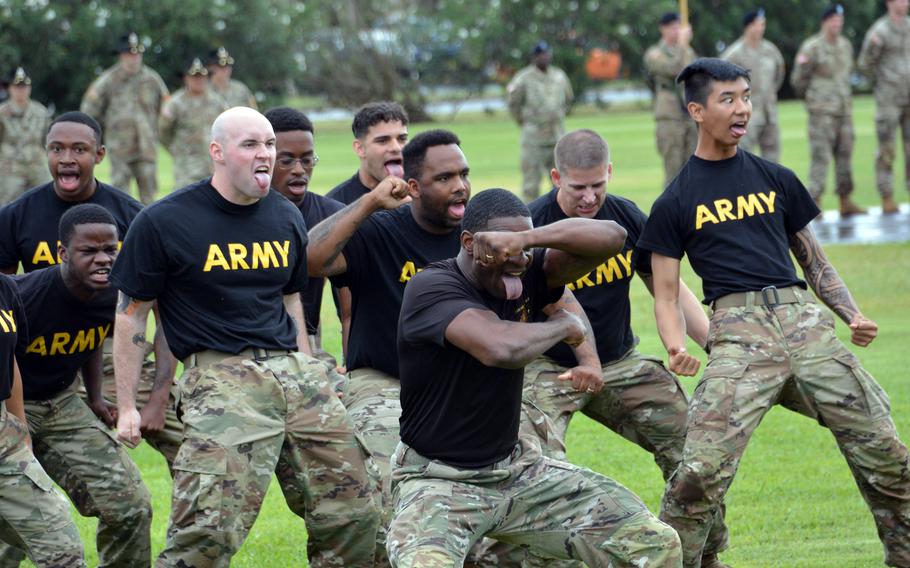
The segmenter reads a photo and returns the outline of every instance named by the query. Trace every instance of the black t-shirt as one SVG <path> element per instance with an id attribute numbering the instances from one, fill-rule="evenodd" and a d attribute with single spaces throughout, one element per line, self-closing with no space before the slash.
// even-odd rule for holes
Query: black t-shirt
<path id="1" fill-rule="evenodd" d="M 693 269 L 702 279 L 705 304 L 730 293 L 760 290 L 767 286 L 806 285 L 797 276 L 790 257 L 788 237 L 804 228 L 820 212 L 806 189 L 792 171 L 739 149 L 734 157 L 718 161 L 709 161 L 693 156 L 654 204 L 643 234 L 637 243 L 640 248 L 678 259 L 688 254 Z"/>
<path id="2" fill-rule="evenodd" d="M 341 183 L 326 194 L 326 197 L 338 201 L 345 205 L 349 205 L 372 190 L 367 187 L 361 182 L 358 171 L 349 179 Z"/>
<path id="3" fill-rule="evenodd" d="M 12 279 L 8 276 L 0 274 L 0 401 L 10 398 L 13 374 L 13 361 L 16 350 L 24 348 L 28 341 L 27 322 L 23 307 L 16 287 Z"/>
<path id="4" fill-rule="evenodd" d="M 15 200 L 0 209 L 0 268 L 16 267 L 20 262 L 26 272 L 57 264 L 58 223 L 61 217 L 69 208 L 82 203 L 92 203 L 102 206 L 111 213 L 117 224 L 120 240 L 122 241 L 131 223 L 143 207 L 140 203 L 122 191 L 112 186 L 98 182 L 94 193 L 88 200 L 78 203 L 70 203 L 59 198 L 53 190 L 53 181 L 31 189 Z"/>
<path id="5" fill-rule="evenodd" d="M 345 205 L 337 201 L 308 191 L 304 195 L 304 199 L 299 207 L 303 215 L 308 230 L 323 220 L 342 209 Z M 320 314 L 325 278 L 318 278 L 310 277 L 307 282 L 306 288 L 302 295 L 308 335 L 316 335 L 320 321 Z"/>
<path id="6" fill-rule="evenodd" d="M 377 369 L 397 378 L 399 368 L 395 345 L 401 302 L 406 283 L 419 271 L 431 263 L 456 256 L 460 247 L 460 231 L 456 229 L 444 235 L 430 233 L 421 228 L 414 219 L 410 205 L 405 205 L 393 210 L 376 212 L 364 221 L 343 249 L 347 267 L 346 272 L 331 279 L 337 287 L 349 287 L 352 295 L 352 322 L 348 341 L 347 366 L 348 371 L 364 367 Z"/>
<path id="7" fill-rule="evenodd" d="M 543 307 L 559 299 L 564 288 L 547 288 L 543 264 L 544 250 L 535 250 L 532 264 L 523 277 L 523 292 L 521 298 L 514 300 L 496 298 L 473 286 L 460 271 L 454 259 L 434 264 L 415 277 L 406 288 L 399 322 L 398 349 L 401 365 L 401 439 L 423 456 L 460 467 L 483 467 L 509 456 L 517 441 L 524 369 L 489 368 L 469 354 L 445 341 L 445 330 L 460 313 L 468 309 L 491 310 L 502 320 L 527 322 L 537 319 Z"/>
<path id="8" fill-rule="evenodd" d="M 94 351 L 100 348 L 105 338 L 110 337 L 113 325 L 117 292 L 112 286 L 88 303 L 81 301 L 72 294 L 64 283 L 59 266 L 53 266 L 22 275 L 15 278 L 24 307 L 30 333 L 29 345 L 18 348 L 16 354 L 23 380 L 23 391 L 25 400 L 45 400 L 53 397 L 71 385 L 75 379 L 77 371 L 84 365 Z"/>
<path id="9" fill-rule="evenodd" d="M 585 276 L 568 285 L 585 311 L 592 325 L 601 362 L 606 363 L 616 360 L 634 346 L 635 340 L 631 325 L 629 294 L 630 284 L 635 271 L 650 274 L 650 253 L 638 249 L 634 246 L 644 227 L 647 217 L 632 201 L 618 196 L 607 194 L 603 205 L 595 215 L 596 219 L 614 221 L 625 229 L 628 236 L 621 252 L 607 260 Z M 533 201 L 529 205 L 535 227 L 547 225 L 567 218 L 556 200 L 557 188 Z M 545 354 L 567 368 L 578 364 L 570 347 L 563 343 L 559 343 Z"/>
<path id="10" fill-rule="evenodd" d="M 142 301 L 157 300 L 168 345 L 178 360 L 205 349 L 236 353 L 250 347 L 296 350 L 296 327 L 284 307 L 282 296 L 301 292 L 306 285 L 306 253 L 307 235 L 303 217 L 296 207 L 274 190 L 253 205 L 243 206 L 227 202 L 206 179 L 188 186 L 145 208 L 131 226 L 111 274 L 111 283 L 128 296 Z"/>

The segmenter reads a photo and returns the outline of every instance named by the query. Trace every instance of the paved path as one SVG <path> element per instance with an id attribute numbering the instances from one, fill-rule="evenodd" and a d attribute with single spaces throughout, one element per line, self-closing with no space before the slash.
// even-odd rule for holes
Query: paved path
<path id="1" fill-rule="evenodd" d="M 822 219 L 813 221 L 812 226 L 821 244 L 860 244 L 902 242 L 910 242 L 910 205 L 902 204 L 900 213 L 891 215 L 882 215 L 880 206 L 869 208 L 869 214 L 853 216 L 842 219 L 837 210 L 825 211 Z"/>

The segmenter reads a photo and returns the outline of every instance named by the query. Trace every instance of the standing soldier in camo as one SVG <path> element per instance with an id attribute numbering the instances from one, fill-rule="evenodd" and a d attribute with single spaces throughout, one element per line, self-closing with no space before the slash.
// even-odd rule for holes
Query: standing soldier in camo
<path id="1" fill-rule="evenodd" d="M 521 156 L 522 190 L 525 201 L 531 201 L 539 196 L 541 178 L 547 175 L 553 164 L 553 148 L 564 131 L 564 119 L 571 106 L 574 96 L 568 77 L 562 70 L 550 65 L 552 54 L 550 47 L 545 41 L 539 41 L 532 51 L 532 63 L 519 71 L 507 86 L 509 111 L 521 127 Z"/>
<path id="2" fill-rule="evenodd" d="M 169 99 L 169 93 L 160 75 L 142 63 L 144 47 L 136 33 L 130 32 L 120 38 L 116 51 L 119 61 L 93 82 L 84 95 L 80 110 L 98 119 L 107 135 L 105 142 L 111 162 L 111 185 L 129 191 L 131 179 L 135 178 L 139 189 L 140 200 L 147 205 L 155 200 L 158 190 L 157 177 L 158 120 L 162 105 Z"/>
<path id="3" fill-rule="evenodd" d="M 740 143 L 742 149 L 752 152 L 756 143 L 759 145 L 762 157 L 776 163 L 780 156 L 780 133 L 777 106 L 777 93 L 786 77 L 785 63 L 779 49 L 772 43 L 764 38 L 766 25 L 765 10 L 760 8 L 751 10 L 743 16 L 743 35 L 722 53 L 721 58 L 732 62 L 750 71 L 752 82 L 752 115 L 749 131 Z"/>
<path id="4" fill-rule="evenodd" d="M 822 14 L 820 32 L 805 40 L 798 51 L 790 80 L 795 91 L 805 98 L 809 118 L 808 129 L 811 159 L 808 190 L 819 207 L 825 186 L 829 165 L 833 156 L 835 163 L 835 190 L 840 200 L 840 213 L 842 217 L 867 213 L 849 198 L 854 188 L 851 161 L 855 137 L 852 119 L 852 102 L 850 76 L 853 70 L 853 49 L 849 41 L 841 33 L 844 21 L 843 8 L 839 3 L 825 9 Z"/>
<path id="5" fill-rule="evenodd" d="M 876 21 L 866 34 L 858 60 L 858 68 L 873 79 L 876 107 L 876 131 L 878 143 L 875 166 L 877 187 L 881 197 L 883 214 L 893 214 L 899 212 L 899 208 L 893 197 L 893 180 L 892 167 L 896 152 L 895 138 L 898 128 L 902 130 L 906 187 L 910 192 L 910 18 L 908 14 L 910 0 L 886 0 L 887 14 Z"/>
<path id="6" fill-rule="evenodd" d="M 654 83 L 655 93 L 655 130 L 657 147 L 664 164 L 664 186 L 672 180 L 695 149 L 697 136 L 695 124 L 691 120 L 686 112 L 681 91 L 677 87 L 675 81 L 677 74 L 696 57 L 694 50 L 689 46 L 692 35 L 691 26 L 681 26 L 679 14 L 670 12 L 663 15 L 659 21 L 661 39 L 659 43 L 652 46 L 645 52 L 645 65 Z"/>
<path id="7" fill-rule="evenodd" d="M 0 106 L 0 206 L 13 200 L 26 190 L 49 180 L 50 176 L 47 170 L 44 152 L 44 138 L 50 121 L 47 109 L 41 104 L 30 99 L 31 89 L 31 80 L 23 67 L 17 67 L 10 78 L 8 89 L 11 98 Z"/>
<path id="8" fill-rule="evenodd" d="M 227 102 L 228 109 L 235 106 L 246 106 L 254 109 L 258 109 L 255 97 L 247 86 L 241 82 L 232 78 L 234 59 L 223 46 L 210 52 L 207 64 L 213 90 Z"/>
<path id="9" fill-rule="evenodd" d="M 210 176 L 212 172 L 212 164 L 208 152 L 209 136 L 212 124 L 219 114 L 229 108 L 224 100 L 214 92 L 209 83 L 208 71 L 199 58 L 194 58 L 185 67 L 182 74 L 184 86 L 164 105 L 159 121 L 161 141 L 171 154 L 173 158 L 174 188 L 180 188 Z"/>

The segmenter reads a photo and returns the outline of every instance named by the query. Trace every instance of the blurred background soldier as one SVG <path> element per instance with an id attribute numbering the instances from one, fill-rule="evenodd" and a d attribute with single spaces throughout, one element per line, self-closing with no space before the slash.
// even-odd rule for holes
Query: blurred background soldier
<path id="1" fill-rule="evenodd" d="M 213 90 L 227 102 L 228 108 L 239 106 L 245 106 L 258 109 L 256 100 L 249 88 L 241 82 L 232 78 L 234 59 L 223 46 L 210 52 L 207 64 Z"/>
<path id="2" fill-rule="evenodd" d="M 84 95 L 81 106 L 81 110 L 97 119 L 102 125 L 105 135 L 105 142 L 111 164 L 111 185 L 129 191 L 131 179 L 135 178 L 138 186 L 140 199 L 143 203 L 151 203 L 157 196 L 157 179 L 158 119 L 162 105 L 169 99 L 168 91 L 161 77 L 153 70 L 142 63 L 144 48 L 135 32 L 130 32 L 120 38 L 116 51 L 119 61 L 93 82 Z"/>
<path id="3" fill-rule="evenodd" d="M 531 201 L 539 196 L 541 178 L 547 176 L 553 167 L 553 148 L 564 131 L 564 119 L 571 106 L 574 96 L 568 77 L 562 70 L 550 65 L 552 52 L 546 41 L 539 41 L 532 50 L 532 63 L 519 71 L 507 86 L 509 111 L 521 127 L 521 156 L 522 188 L 525 201 Z"/>
<path id="4" fill-rule="evenodd" d="M 876 105 L 876 131 L 878 142 L 875 167 L 877 187 L 882 199 L 882 209 L 885 214 L 897 213 L 899 208 L 893 197 L 893 180 L 892 167 L 896 152 L 895 137 L 899 126 L 902 130 L 906 186 L 910 192 L 910 62 L 910 19 L 908 15 L 909 0 L 886 0 L 887 14 L 876 21 L 866 34 L 858 61 L 859 68 L 873 79 L 875 84 L 874 90 Z"/>
<path id="5" fill-rule="evenodd" d="M 0 105 L 0 205 L 10 202 L 27 190 L 50 180 L 44 149 L 44 140 L 50 119 L 47 110 L 42 104 L 30 99 L 31 89 L 31 80 L 23 67 L 17 67 L 10 76 L 8 86 L 9 100 Z"/>
<path id="6" fill-rule="evenodd" d="M 822 14 L 820 32 L 805 40 L 799 49 L 791 75 L 791 84 L 799 95 L 804 96 L 808 113 L 808 132 L 811 160 L 808 189 L 816 203 L 820 205 L 832 156 L 835 162 L 835 190 L 840 199 L 840 215 L 845 216 L 867 213 L 850 199 L 853 188 L 851 160 L 855 137 L 852 120 L 852 103 L 850 78 L 853 68 L 853 49 L 850 42 L 841 33 L 844 21 L 843 8 L 839 3 L 825 9 Z"/>
<path id="7" fill-rule="evenodd" d="M 680 71 L 696 58 L 695 51 L 689 46 L 692 35 L 691 26 L 681 26 L 679 13 L 666 13 L 658 20 L 661 40 L 645 52 L 645 66 L 653 81 L 655 90 L 655 114 L 656 126 L 655 130 L 657 146 L 664 163 L 664 185 L 668 185 L 695 149 L 697 138 L 697 133 L 695 125 L 690 118 L 684 104 L 681 89 L 677 87 L 675 80 Z"/>
<path id="8" fill-rule="evenodd" d="M 180 188 L 210 176 L 213 170 L 209 153 L 210 132 L 213 121 L 228 107 L 224 100 L 212 90 L 209 82 L 207 69 L 199 58 L 194 58 L 184 68 L 182 76 L 184 85 L 163 107 L 159 123 L 161 141 L 171 154 L 173 158 L 174 188 Z"/>
<path id="9" fill-rule="evenodd" d="M 766 21 L 764 8 L 748 11 L 743 18 L 743 35 L 720 56 L 750 71 L 752 94 L 752 113 L 747 133 L 738 146 L 746 151 L 755 152 L 755 143 L 759 145 L 762 157 L 778 163 L 780 155 L 780 134 L 777 107 L 777 94 L 786 76 L 785 63 L 779 49 L 772 43 L 764 38 Z"/>

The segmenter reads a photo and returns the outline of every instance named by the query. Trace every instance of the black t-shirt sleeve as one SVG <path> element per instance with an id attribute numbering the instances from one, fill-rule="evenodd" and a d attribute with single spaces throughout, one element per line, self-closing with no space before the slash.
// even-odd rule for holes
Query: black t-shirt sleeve
<path id="1" fill-rule="evenodd" d="M 0 207 L 0 268 L 16 267 L 19 263 L 16 241 L 14 223 L 14 213 L 15 201 L 13 203 Z"/>
<path id="2" fill-rule="evenodd" d="M 629 246 L 634 247 L 633 260 L 635 271 L 644 274 L 651 274 L 651 252 L 641 248 L 634 242 L 628 242 Z M 645 226 L 648 220 L 647 215 L 640 209 L 634 205 L 632 207 L 630 223 L 634 228 L 634 235 L 642 235 Z"/>
<path id="3" fill-rule="evenodd" d="M 642 234 L 638 241 L 637 246 L 641 250 L 649 252 L 655 252 L 664 256 L 680 259 L 684 256 L 685 235 L 681 229 L 680 217 L 681 213 L 680 206 L 675 198 L 666 191 L 653 205 L 650 216 L 645 224 Z"/>
<path id="4" fill-rule="evenodd" d="M 431 343 L 445 348 L 445 331 L 454 319 L 465 310 L 474 308 L 489 309 L 478 300 L 467 294 L 463 284 L 459 283 L 453 273 L 432 269 L 415 275 L 405 288 L 403 306 L 408 307 L 407 311 L 403 310 L 400 317 L 399 332 L 402 340 L 407 343 Z"/>
<path id="5" fill-rule="evenodd" d="M 793 171 L 785 168 L 781 168 L 779 176 L 780 183 L 786 194 L 786 208 L 785 227 L 788 235 L 795 234 L 804 228 L 821 213 L 808 191 Z"/>
<path id="6" fill-rule="evenodd" d="M 155 299 L 164 291 L 167 277 L 168 267 L 167 249 L 161 239 L 158 231 L 147 212 L 142 212 L 132 223 L 114 265 L 111 276 L 111 283 L 126 295 L 141 301 L 149 301 Z"/>

